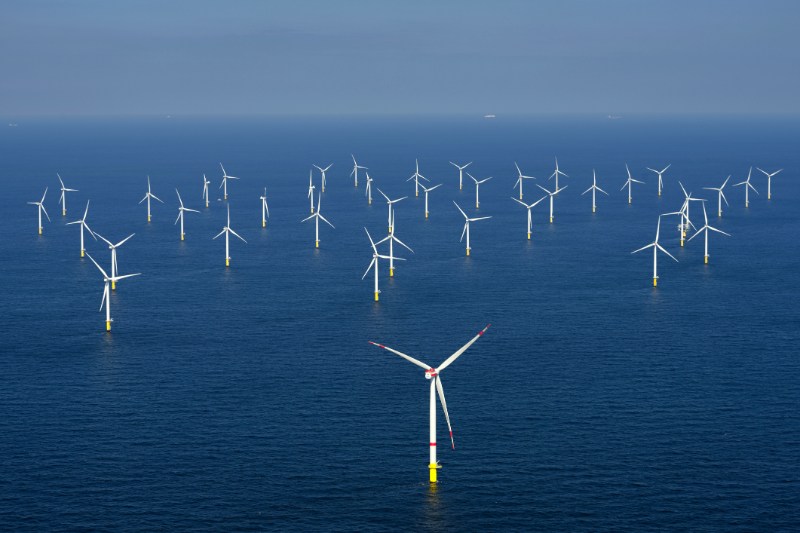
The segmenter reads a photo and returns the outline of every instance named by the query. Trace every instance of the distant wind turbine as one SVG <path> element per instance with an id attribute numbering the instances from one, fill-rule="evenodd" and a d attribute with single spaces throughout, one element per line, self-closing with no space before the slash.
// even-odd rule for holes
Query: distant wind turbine
<path id="1" fill-rule="evenodd" d="M 648 167 L 647 169 L 657 174 L 658 178 L 658 196 L 662 196 L 663 183 L 662 176 L 672 164 L 668 164 L 663 170 L 658 170 Z"/>
<path id="2" fill-rule="evenodd" d="M 520 168 L 516 162 L 514 162 L 516 168 L 518 172 L 518 178 L 513 187 L 519 187 L 519 200 L 523 200 L 523 183 L 524 179 L 537 179 L 533 176 L 528 176 L 523 174 Z"/>
<path id="3" fill-rule="evenodd" d="M 63 181 L 57 172 L 57 176 L 60 182 L 61 186 L 61 194 L 59 200 L 62 205 L 62 216 L 66 216 L 66 192 L 79 192 L 76 189 L 66 188 Z"/>
<path id="4" fill-rule="evenodd" d="M 319 220 L 321 219 L 333 228 L 335 228 L 325 217 L 321 215 L 320 209 L 321 203 L 321 192 L 318 195 L 318 200 L 317 209 L 315 213 L 304 219 L 301 222 L 307 221 L 313 218 L 315 219 L 315 247 L 319 249 Z"/>
<path id="5" fill-rule="evenodd" d="M 398 202 L 407 198 L 408 197 L 403 197 L 396 199 L 392 200 L 382 191 L 378 187 L 378 192 L 386 199 L 388 206 L 388 223 L 389 231 L 392 232 L 393 216 L 393 204 Z"/>
<path id="6" fill-rule="evenodd" d="M 412 176 L 406 180 L 409 181 L 414 180 L 415 184 L 415 196 L 419 197 L 419 188 L 420 184 L 419 180 L 420 178 L 426 181 L 430 181 L 426 177 L 419 173 L 419 167 L 418 160 L 415 160 L 416 164 L 416 168 L 415 173 L 411 175 Z"/>
<path id="7" fill-rule="evenodd" d="M 150 180 L 149 176 L 147 177 L 148 189 L 143 199 L 138 203 L 140 204 L 146 201 L 147 203 L 147 221 L 150 222 L 151 220 L 151 199 L 154 199 L 163 204 L 163 201 L 161 200 L 151 192 L 151 187 Z"/>
<path id="8" fill-rule="evenodd" d="M 224 234 L 225 236 L 225 245 L 226 263 L 226 267 L 230 266 L 229 240 L 230 233 L 232 234 L 241 240 L 242 242 L 247 243 L 247 241 L 235 232 L 230 226 L 230 207 L 228 204 L 227 209 L 227 224 L 223 228 L 221 232 L 211 239 L 213 240 L 217 238 Z"/>
<path id="9" fill-rule="evenodd" d="M 112 319 L 110 309 L 110 302 L 109 281 L 113 285 L 115 285 L 117 281 L 128 278 L 140 275 L 140 273 L 129 274 L 120 276 L 116 275 L 109 276 L 87 252 L 87 255 L 104 277 L 104 290 L 101 302 L 100 310 L 102 311 L 104 304 L 106 309 L 106 331 L 110 332 Z"/>
<path id="10" fill-rule="evenodd" d="M 88 214 L 89 200 L 87 200 L 85 212 L 82 218 L 76 221 L 70 222 L 66 225 L 80 224 L 80 245 L 81 249 L 80 252 L 82 258 L 85 254 L 84 235 L 84 230 L 87 230 L 95 241 L 97 240 L 94 234 L 86 222 L 86 218 Z"/>
<path id="11" fill-rule="evenodd" d="M 423 185 L 421 184 L 419 185 L 423 188 L 425 195 L 425 216 L 426 220 L 429 216 L 428 205 L 428 193 L 433 190 L 434 190 L 442 185 L 443 184 L 438 184 L 434 186 L 427 188 Z"/>
<path id="12" fill-rule="evenodd" d="M 727 206 L 729 204 L 724 194 L 723 190 L 729 180 L 731 176 L 729 175 L 720 187 L 716 188 L 710 187 L 703 187 L 703 189 L 717 191 L 718 193 L 718 217 L 722 217 L 722 201 L 724 200 Z"/>
<path id="13" fill-rule="evenodd" d="M 591 191 L 592 191 L 592 212 L 595 213 L 596 211 L 596 192 L 598 191 L 604 194 L 608 195 L 609 194 L 596 185 L 596 173 L 593 168 L 593 185 L 581 194 L 584 195 Z"/>
<path id="14" fill-rule="evenodd" d="M 367 167 L 358 165 L 355 158 L 353 154 L 351 154 L 351 156 L 353 160 L 354 165 L 353 169 L 350 174 L 350 175 L 354 177 L 354 187 L 358 187 L 358 170 L 361 169 L 366 170 L 369 168 Z"/>
<path id="15" fill-rule="evenodd" d="M 379 259 L 390 260 L 389 256 L 379 254 L 375 244 L 366 228 L 364 228 L 370 241 L 372 247 L 373 253 L 372 259 L 367 269 L 362 277 L 362 281 L 369 272 L 370 268 L 374 268 L 374 301 L 379 301 L 379 295 L 381 291 L 379 289 Z M 405 260 L 401 258 L 393 258 L 399 260 Z"/>
<path id="16" fill-rule="evenodd" d="M 367 196 L 368 200 L 368 204 L 371 205 L 372 201 L 372 182 L 374 181 L 370 176 L 368 172 L 366 172 L 366 179 L 365 196 Z"/>
<path id="17" fill-rule="evenodd" d="M 472 164 L 472 162 L 468 162 L 468 163 L 462 166 L 459 165 L 451 161 L 450 164 L 456 167 L 459 171 L 459 190 L 463 190 L 463 174 L 465 169 Z"/>
<path id="18" fill-rule="evenodd" d="M 325 193 L 326 183 L 326 172 L 333 166 L 333 162 L 327 166 L 327 167 L 323 168 L 317 165 L 312 165 L 315 167 L 320 171 L 321 175 L 321 192 Z"/>
<path id="19" fill-rule="evenodd" d="M 700 228 L 697 232 L 688 239 L 689 241 L 701 233 L 701 232 L 705 234 L 704 263 L 708 264 L 709 253 L 708 250 L 708 240 L 709 230 L 717 232 L 727 236 L 731 235 L 716 228 L 712 227 L 708 224 L 707 214 L 705 206 L 703 202 L 704 226 Z"/>
<path id="20" fill-rule="evenodd" d="M 314 202 L 313 204 L 315 186 L 313 185 L 312 178 L 312 169 L 309 172 L 309 186 L 307 196 L 310 201 L 310 211 L 313 215 L 314 211 Z"/>
<path id="21" fill-rule="evenodd" d="M 223 188 L 224 200 L 228 200 L 227 187 L 227 181 L 230 179 L 238 180 L 240 178 L 233 176 L 227 175 L 227 174 L 221 162 L 220 161 L 220 166 L 222 170 L 223 174 L 223 178 L 219 188 Z"/>
<path id="22" fill-rule="evenodd" d="M 769 173 L 762 169 L 757 167 L 757 169 L 761 172 L 767 177 L 768 181 L 768 200 L 771 200 L 771 178 L 780 173 L 783 169 L 780 169 L 771 173 Z"/>
<path id="23" fill-rule="evenodd" d="M 540 203 L 544 200 L 548 198 L 548 196 L 544 196 L 535 202 L 529 205 L 513 197 L 511 199 L 527 208 L 527 239 L 530 240 L 532 231 L 532 220 L 531 209 Z"/>
<path id="24" fill-rule="evenodd" d="M 628 179 L 625 183 L 620 190 L 624 190 L 626 186 L 628 189 L 628 203 L 631 204 L 632 202 L 632 184 L 635 183 L 644 184 L 645 182 L 637 180 L 632 177 L 631 173 L 627 164 L 626 165 L 626 170 L 628 175 Z"/>
<path id="25" fill-rule="evenodd" d="M 179 201 L 179 211 L 178 216 L 174 224 L 177 224 L 178 221 L 180 221 L 180 235 L 181 241 L 185 241 L 184 222 L 184 212 L 192 212 L 199 213 L 199 211 L 194 209 L 186 208 L 183 205 L 181 197 L 176 187 L 176 193 L 178 197 Z"/>
<path id="26" fill-rule="evenodd" d="M 480 208 L 479 207 L 479 188 L 480 184 L 484 183 L 492 179 L 492 176 L 479 180 L 474 177 L 469 173 L 466 174 L 474 181 L 475 185 L 475 201 L 476 209 Z"/>
<path id="27" fill-rule="evenodd" d="M 266 187 L 264 189 L 264 194 L 260 197 L 262 206 L 262 228 L 266 227 L 266 218 L 269 217 L 269 211 L 267 202 Z"/>
<path id="28" fill-rule="evenodd" d="M 472 218 L 468 217 L 464 211 L 460 207 L 455 201 L 454 204 L 464 217 L 465 219 L 465 223 L 460 240 L 462 242 L 466 233 L 466 255 L 470 256 L 471 249 L 470 244 L 470 223 L 477 221 L 491 218 L 491 216 Z"/>
<path id="29" fill-rule="evenodd" d="M 552 225 L 554 218 L 554 197 L 569 186 L 562 187 L 551 192 L 547 189 L 537 184 L 537 186 L 549 195 L 549 203 L 550 211 L 549 220 Z"/>
<path id="30" fill-rule="evenodd" d="M 42 235 L 43 231 L 42 218 L 42 214 L 43 212 L 50 222 L 49 216 L 43 204 L 48 188 L 47 186 L 43 195 L 39 202 L 26 202 L 30 205 L 34 205 L 38 206 L 38 234 Z"/>
<path id="31" fill-rule="evenodd" d="M 555 161 L 555 170 L 547 180 L 555 178 L 555 189 L 559 189 L 558 181 L 559 175 L 566 177 L 570 177 L 565 173 L 561 171 L 560 172 L 558 161 L 556 156 Z"/>
<path id="32" fill-rule="evenodd" d="M 745 208 L 749 207 L 749 189 L 752 189 L 756 194 L 760 194 L 750 182 L 752 170 L 752 166 L 750 168 L 747 179 L 744 181 L 733 185 L 734 187 L 739 186 L 745 185 Z"/>
<path id="33" fill-rule="evenodd" d="M 121 241 L 120 241 L 115 244 L 110 241 L 95 231 L 95 235 L 105 242 L 106 242 L 111 252 L 111 289 L 115 290 L 116 286 L 114 278 L 117 276 L 119 271 L 117 257 L 117 248 L 121 247 L 126 242 L 136 234 L 130 234 L 130 235 Z"/>
<path id="34" fill-rule="evenodd" d="M 659 244 L 660 225 L 661 217 L 667 215 L 678 214 L 680 213 L 670 213 L 659 215 L 657 229 L 655 239 L 653 242 L 630 253 L 634 254 L 652 247 L 653 249 L 653 286 L 656 287 L 658 278 L 657 271 L 657 253 L 659 250 L 666 254 L 678 263 L 678 260 Z"/>
<path id="35" fill-rule="evenodd" d="M 413 250 L 401 241 L 395 236 L 395 231 L 396 227 L 393 219 L 392 224 L 392 229 L 387 236 L 374 244 L 379 245 L 388 240 L 389 246 L 390 278 L 394 276 L 394 263 L 393 242 L 396 242 L 404 247 L 411 252 L 414 253 Z M 392 216 L 394 220 L 395 214 L 393 211 Z"/>

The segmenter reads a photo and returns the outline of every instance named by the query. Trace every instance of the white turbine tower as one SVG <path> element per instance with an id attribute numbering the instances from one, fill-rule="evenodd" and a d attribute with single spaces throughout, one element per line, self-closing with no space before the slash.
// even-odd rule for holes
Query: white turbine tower
<path id="1" fill-rule="evenodd" d="M 366 172 L 366 180 L 365 195 L 368 199 L 368 204 L 371 205 L 372 201 L 372 185 L 371 185 L 374 180 L 371 178 L 368 172 Z"/>
<path id="2" fill-rule="evenodd" d="M 57 176 L 60 182 L 61 186 L 61 193 L 59 201 L 62 205 L 62 216 L 66 216 L 66 192 L 79 192 L 76 189 L 66 188 L 63 181 L 57 172 Z"/>
<path id="3" fill-rule="evenodd" d="M 309 186 L 307 196 L 310 201 L 310 211 L 313 215 L 314 211 L 314 205 L 313 200 L 315 187 L 312 181 L 312 174 L 313 170 L 309 170 Z"/>
<path id="4" fill-rule="evenodd" d="M 734 187 L 739 186 L 745 185 L 745 207 L 748 208 L 749 206 L 749 189 L 752 189 L 756 194 L 760 194 L 750 182 L 752 170 L 752 166 L 750 168 L 747 179 L 744 181 L 733 185 Z"/>
<path id="5" fill-rule="evenodd" d="M 628 203 L 631 204 L 632 202 L 632 184 L 635 183 L 644 184 L 645 182 L 637 180 L 632 177 L 631 173 L 627 164 L 626 165 L 626 170 L 628 175 L 628 179 L 625 183 L 620 190 L 622 190 L 628 187 Z"/>
<path id="6" fill-rule="evenodd" d="M 321 201 L 321 192 L 318 196 L 318 200 L 317 209 L 315 213 L 304 219 L 300 222 L 304 222 L 311 219 L 315 219 L 315 247 L 319 249 L 319 220 L 321 219 L 333 228 L 335 228 L 325 217 L 321 215 L 320 209 Z"/>
<path id="7" fill-rule="evenodd" d="M 559 189 L 558 180 L 559 175 L 566 177 L 570 177 L 565 173 L 561 171 L 560 171 L 557 158 L 555 158 L 555 163 L 556 165 L 554 173 L 548 178 L 548 180 L 554 178 L 555 178 L 555 189 Z"/>
<path id="8" fill-rule="evenodd" d="M 670 213 L 659 215 L 657 229 L 655 239 L 653 242 L 641 248 L 631 252 L 633 254 L 644 250 L 651 247 L 653 248 L 653 286 L 656 287 L 658 278 L 657 271 L 657 253 L 659 250 L 666 254 L 677 262 L 678 260 L 659 244 L 660 225 L 661 217 L 664 216 L 676 214 L 681 214 L 678 212 L 674 213 Z"/>
<path id="9" fill-rule="evenodd" d="M 584 195 L 591 191 L 592 191 L 592 212 L 595 213 L 596 211 L 596 192 L 598 191 L 604 194 L 608 195 L 608 193 L 596 185 L 596 173 L 593 168 L 593 185 L 581 194 Z"/>
<path id="10" fill-rule="evenodd" d="M 692 192 L 686 192 L 686 190 L 679 180 L 679 185 L 685 196 L 684 202 L 678 213 L 682 216 L 679 223 L 680 237 L 680 246 L 683 247 L 685 241 L 686 233 L 690 227 L 696 229 L 690 218 L 690 206 L 692 201 L 697 201 L 704 202 L 706 200 L 692 197 Z"/>
<path id="11" fill-rule="evenodd" d="M 469 218 L 466 214 L 454 200 L 454 204 L 465 218 L 465 223 L 460 240 L 462 242 L 466 233 L 466 256 L 470 256 L 471 251 L 470 242 L 470 223 L 477 221 L 491 218 L 491 216 L 471 218 Z"/>
<path id="12" fill-rule="evenodd" d="M 480 184 L 484 183 L 493 178 L 491 177 L 487 177 L 482 180 L 478 180 L 469 173 L 466 174 L 474 181 L 475 185 L 475 199 L 476 209 L 480 208 L 479 207 L 479 188 Z"/>
<path id="13" fill-rule="evenodd" d="M 104 304 L 106 309 L 106 331 L 110 332 L 112 319 L 110 309 L 110 302 L 109 281 L 113 286 L 118 281 L 123 279 L 141 275 L 140 273 L 131 274 L 119 276 L 109 276 L 87 252 L 87 255 L 104 277 L 104 287 L 103 296 L 101 302 L 100 311 L 102 311 Z"/>
<path id="14" fill-rule="evenodd" d="M 514 162 L 516 168 L 518 172 L 518 178 L 514 185 L 514 188 L 518 186 L 519 188 L 519 200 L 523 200 L 523 183 L 524 179 L 536 179 L 535 177 L 531 176 L 524 175 L 520 169 L 520 168 L 516 162 Z"/>
<path id="15" fill-rule="evenodd" d="M 720 187 L 716 188 L 710 187 L 703 187 L 703 189 L 717 191 L 718 193 L 718 217 L 722 217 L 722 201 L 724 200 L 727 206 L 729 205 L 727 199 L 724 194 L 723 190 L 729 180 L 731 176 L 729 175 Z"/>
<path id="16" fill-rule="evenodd" d="M 771 178 L 779 173 L 784 169 L 780 169 L 771 173 L 769 173 L 762 169 L 757 167 L 757 169 L 761 172 L 767 177 L 768 181 L 768 200 L 771 200 Z"/>
<path id="17" fill-rule="evenodd" d="M 409 181 L 414 180 L 415 184 L 415 196 L 418 197 L 419 195 L 419 188 L 420 184 L 419 180 L 420 178 L 426 181 L 430 181 L 428 179 L 419 173 L 419 169 L 418 160 L 415 160 L 416 164 L 416 168 L 415 173 L 411 175 L 412 176 L 406 180 Z"/>
<path id="18" fill-rule="evenodd" d="M 205 207 L 208 208 L 209 206 L 209 192 L 208 185 L 211 183 L 207 178 L 205 174 L 203 174 L 203 183 L 204 181 L 203 189 L 203 193 L 202 197 L 205 202 Z"/>
<path id="19" fill-rule="evenodd" d="M 549 195 L 549 201 L 550 199 L 549 205 L 550 211 L 549 220 L 552 225 L 554 218 L 554 197 L 559 193 L 569 186 L 562 187 L 551 192 L 547 189 L 537 184 L 537 186 Z"/>
<path id="20" fill-rule="evenodd" d="M 223 178 L 221 183 L 219 187 L 223 189 L 223 199 L 226 200 L 228 199 L 227 188 L 227 181 L 230 179 L 238 180 L 240 178 L 233 176 L 227 175 L 227 174 L 221 162 L 220 161 L 220 166 L 222 170 L 223 174 Z"/>
<path id="21" fill-rule="evenodd" d="M 689 241 L 691 240 L 702 232 L 705 234 L 704 263 L 708 264 L 709 253 L 708 252 L 708 240 L 709 230 L 717 232 L 727 236 L 731 235 L 716 228 L 712 227 L 708 224 L 707 214 L 705 206 L 703 202 L 704 226 L 688 239 Z"/>
<path id="22" fill-rule="evenodd" d="M 140 204 L 146 201 L 147 203 L 147 221 L 150 222 L 151 220 L 151 199 L 154 199 L 163 204 L 163 201 L 161 200 L 151 192 L 151 186 L 149 176 L 147 177 L 148 189 L 143 199 L 138 203 Z"/>
<path id="23" fill-rule="evenodd" d="M 199 213 L 199 211 L 194 209 L 185 208 L 182 202 L 181 197 L 176 187 L 176 193 L 178 197 L 180 206 L 178 216 L 174 224 L 177 224 L 178 221 L 180 221 L 180 235 L 181 241 L 185 241 L 184 224 L 184 212 L 192 212 Z"/>
<path id="24" fill-rule="evenodd" d="M 364 228 L 370 241 L 373 251 L 372 261 L 370 263 L 362 278 L 362 281 L 369 272 L 370 268 L 374 268 L 374 301 L 379 301 L 379 295 L 381 291 L 379 289 L 379 267 L 378 263 L 379 259 L 383 259 L 390 260 L 389 256 L 382 255 L 378 253 L 376 246 L 368 231 Z M 399 260 L 405 260 L 401 258 L 393 258 Z"/>
<path id="25" fill-rule="evenodd" d="M 443 184 L 438 184 L 434 186 L 427 188 L 423 185 L 421 184 L 419 185 L 423 188 L 425 195 L 425 216 L 426 220 L 429 216 L 428 205 L 428 193 L 433 190 L 441 186 Z"/>
<path id="26" fill-rule="evenodd" d="M 389 231 L 392 232 L 393 216 L 393 204 L 398 202 L 407 198 L 407 196 L 392 200 L 382 191 L 378 187 L 378 192 L 386 199 L 388 206 L 388 223 Z"/>
<path id="27" fill-rule="evenodd" d="M 463 190 L 463 178 L 464 170 L 469 166 L 473 163 L 472 162 L 468 162 L 468 163 L 462 166 L 459 165 L 451 161 L 450 160 L 450 164 L 456 167 L 459 171 L 459 190 Z"/>
<path id="28" fill-rule="evenodd" d="M 393 242 L 396 242 L 404 247 L 408 250 L 414 253 L 413 250 L 401 241 L 395 236 L 395 227 L 393 219 L 392 229 L 387 236 L 376 243 L 376 245 L 380 245 L 384 242 L 388 241 L 389 245 L 389 249 L 390 277 L 393 277 L 394 273 L 394 261 L 395 257 L 393 253 Z M 394 219 L 394 211 L 392 216 Z"/>
<path id="29" fill-rule="evenodd" d="M 529 205 L 513 197 L 511 199 L 523 206 L 527 208 L 527 239 L 530 240 L 532 231 L 532 220 L 531 209 L 540 203 L 549 197 L 547 196 L 541 198 L 535 202 Z"/>
<path id="30" fill-rule="evenodd" d="M 213 240 L 224 234 L 225 234 L 225 241 L 226 267 L 230 267 L 229 238 L 230 234 L 232 234 L 241 240 L 242 242 L 247 243 L 247 241 L 235 232 L 230 226 L 230 208 L 228 204 L 227 209 L 227 224 L 223 228 L 221 232 L 211 239 Z"/>
<path id="31" fill-rule="evenodd" d="M 353 169 L 350 174 L 350 175 L 354 177 L 354 186 L 358 188 L 358 170 L 361 169 L 366 170 L 369 168 L 367 167 L 358 165 L 355 158 L 353 154 L 351 154 L 351 156 L 353 160 L 354 165 Z"/>
<path id="32" fill-rule="evenodd" d="M 319 170 L 321 174 L 321 192 L 325 193 L 326 179 L 326 172 L 333 166 L 333 162 L 327 166 L 328 167 L 322 168 L 316 164 L 312 165 Z"/>
<path id="33" fill-rule="evenodd" d="M 43 211 L 49 222 L 50 221 L 49 216 L 43 204 L 48 188 L 47 186 L 41 200 L 37 202 L 26 202 L 30 205 L 34 205 L 38 206 L 38 234 L 42 235 L 43 230 L 42 221 L 42 215 Z"/>
<path id="34" fill-rule="evenodd" d="M 95 241 L 97 240 L 94 234 L 86 222 L 86 218 L 88 214 L 89 200 L 87 200 L 85 212 L 82 218 L 76 221 L 70 222 L 66 225 L 80 224 L 80 248 L 81 257 L 84 257 L 85 253 L 84 236 L 84 230 L 87 230 Z"/>
<path id="35" fill-rule="evenodd" d="M 647 169 L 657 174 L 658 178 L 658 196 L 662 196 L 663 183 L 662 176 L 672 164 L 668 164 L 663 170 L 658 170 L 648 167 Z"/>
<path id="36" fill-rule="evenodd" d="M 121 241 L 115 244 L 111 242 L 100 234 L 95 232 L 95 235 L 105 242 L 106 242 L 111 252 L 111 289 L 115 290 L 116 286 L 114 278 L 118 275 L 117 248 L 121 247 L 124 243 L 135 235 L 135 233 L 130 235 Z"/>
<path id="37" fill-rule="evenodd" d="M 260 197 L 261 201 L 262 213 L 262 228 L 266 227 L 266 220 L 269 216 L 269 211 L 267 202 L 266 187 L 264 189 L 264 194 Z"/>
<path id="38" fill-rule="evenodd" d="M 437 482 L 437 472 L 441 467 L 437 460 L 436 399 L 437 393 L 443 410 L 448 427 L 452 447 L 454 450 L 454 440 L 440 374 L 460 356 L 487 331 L 490 325 L 488 325 L 467 343 L 445 360 L 438 368 L 434 368 L 408 355 L 381 344 L 369 341 L 373 345 L 391 352 L 424 369 L 425 373 L 425 378 L 431 381 L 429 399 L 429 480 L 432 484 Z"/>

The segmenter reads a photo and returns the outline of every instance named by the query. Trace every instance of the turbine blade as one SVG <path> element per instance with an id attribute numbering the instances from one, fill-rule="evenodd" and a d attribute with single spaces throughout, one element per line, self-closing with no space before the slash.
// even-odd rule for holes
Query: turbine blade
<path id="1" fill-rule="evenodd" d="M 438 374 L 449 366 L 460 356 L 486 332 L 490 326 L 489 324 L 468 342 L 444 361 L 436 370 Z"/>
<path id="2" fill-rule="evenodd" d="M 442 385 L 440 376 L 435 376 L 436 382 L 436 386 L 438 394 L 445 416 L 450 436 L 452 449 L 454 449 L 453 433 L 450 421 L 445 398 Z"/>
<path id="3" fill-rule="evenodd" d="M 376 343 L 372 341 L 367 341 L 373 345 L 391 352 L 422 368 L 426 370 L 430 370 L 433 368 L 428 365 L 408 355 L 386 346 L 381 344 Z"/>

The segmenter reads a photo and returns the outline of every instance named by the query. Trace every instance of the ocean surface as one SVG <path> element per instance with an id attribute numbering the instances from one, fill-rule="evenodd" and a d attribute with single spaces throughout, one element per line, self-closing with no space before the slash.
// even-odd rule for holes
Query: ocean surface
<path id="1" fill-rule="evenodd" d="M 793 118 L 657 117 L 508 117 L 484 118 L 201 118 L 15 119 L 16 127 L 0 126 L 0 237 L 2 317 L 0 327 L 0 529 L 9 531 L 472 530 L 649 531 L 796 531 L 800 524 L 800 150 L 800 120 Z M 489 331 L 442 374 L 455 437 L 455 450 L 449 449 L 444 418 L 439 409 L 439 485 L 429 486 L 428 477 L 428 384 L 421 369 L 367 342 L 380 342 L 436 366 L 490 322 Z M 711 235 L 709 265 L 703 265 L 702 236 L 680 248 L 674 216 L 661 225 L 661 242 L 679 261 L 659 256 L 659 285 L 652 288 L 652 254 L 630 252 L 653 241 L 658 214 L 679 209 L 683 199 L 678 180 L 697 196 L 711 199 L 708 222 L 732 236 Z M 364 226 L 377 238 L 387 233 L 387 206 L 375 189 L 371 207 L 349 176 L 352 152 L 389 197 L 411 196 L 396 205 L 396 235 L 415 252 L 402 250 L 394 279 L 382 263 L 380 302 L 373 302 L 372 278 L 361 279 L 372 257 Z M 119 271 L 143 275 L 121 281 L 112 296 L 113 331 L 104 332 L 101 274 L 79 251 L 79 227 L 64 224 L 80 217 L 89 198 L 88 225 L 114 242 L 135 233 L 119 250 Z M 532 240 L 526 240 L 526 209 L 512 201 L 516 162 L 538 181 L 525 183 L 525 202 L 540 199 L 557 156 L 568 187 L 555 200 L 555 222 L 548 224 L 546 201 L 535 208 Z M 336 228 L 320 225 L 321 247 L 316 250 L 307 194 L 309 168 L 331 164 L 321 212 Z M 231 268 L 224 268 L 224 240 L 211 240 L 226 223 L 219 162 L 235 177 L 229 187 L 232 228 L 248 241 L 231 240 Z M 408 180 L 416 160 L 430 182 L 445 184 L 430 194 L 430 219 Z M 771 201 L 766 199 L 766 178 L 753 168 L 751 206 L 745 210 L 742 182 L 750 166 L 785 170 L 773 179 Z M 474 162 L 468 170 L 482 179 L 480 209 L 475 210 L 472 180 L 459 192 L 457 171 L 447 161 Z M 472 216 L 492 216 L 472 226 L 470 258 L 459 241 L 463 223 L 454 200 Z M 39 237 L 34 205 L 46 187 L 50 218 Z M 188 208 L 185 242 L 178 240 L 176 186 Z M 713 191 L 730 175 L 724 216 L 717 218 Z M 148 174 L 156 196 L 151 224 L 141 203 Z M 59 213 L 57 172 L 71 189 L 65 218 Z M 591 213 L 591 169 L 610 196 L 598 195 L 598 213 Z M 630 206 L 623 191 L 626 162 L 638 180 Z M 89 239 L 88 251 L 108 269 L 109 249 Z M 266 186 L 271 217 L 263 230 L 259 197 Z M 663 196 L 657 197 L 654 169 L 668 165 Z M 203 173 L 212 181 L 210 208 L 201 205 Z M 702 226 L 701 210 L 694 204 L 692 221 Z"/>

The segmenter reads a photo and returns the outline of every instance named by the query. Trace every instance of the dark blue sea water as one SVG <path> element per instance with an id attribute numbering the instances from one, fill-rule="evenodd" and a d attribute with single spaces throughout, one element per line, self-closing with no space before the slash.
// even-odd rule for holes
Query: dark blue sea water
<path id="1" fill-rule="evenodd" d="M 90 530 L 646 530 L 795 531 L 800 523 L 800 312 L 799 121 L 773 118 L 591 118 L 177 119 L 18 120 L 18 127 L 0 127 L 2 349 L 0 358 L 0 529 L 19 531 Z M 759 193 L 745 210 L 742 188 L 726 188 L 730 205 L 720 220 L 710 208 L 711 223 L 733 236 L 712 235 L 710 265 L 703 265 L 701 238 L 680 249 L 674 223 L 664 224 L 661 242 L 680 262 L 660 257 L 659 287 L 651 287 L 652 255 L 629 253 L 653 240 L 657 215 L 681 207 L 678 179 L 699 196 L 732 174 L 731 184 L 743 180 L 750 165 L 786 169 L 774 179 L 770 202 L 763 175 L 752 175 Z M 390 280 L 382 264 L 381 302 L 373 303 L 371 278 L 360 280 L 372 257 L 363 227 L 377 237 L 386 234 L 386 204 L 377 200 L 371 207 L 349 177 L 352 152 L 369 168 L 376 185 L 392 196 L 413 195 L 397 208 L 397 236 L 414 249 Z M 382 342 L 436 366 L 489 322 L 489 332 L 442 374 L 457 447 L 440 446 L 440 484 L 428 484 L 428 384 L 419 368 L 366 342 Z M 100 305 L 103 280 L 88 259 L 79 259 L 78 228 L 64 223 L 79 218 L 88 198 L 90 226 L 113 241 L 137 234 L 119 250 L 120 271 L 143 275 L 120 283 L 112 298 L 113 332 L 106 335 Z M 525 239 L 525 209 L 511 201 L 515 161 L 547 187 L 555 155 L 566 173 L 552 226 L 542 204 L 535 209 L 533 240 Z M 473 225 L 471 258 L 459 241 L 463 221 L 452 200 L 474 214 L 474 188 L 457 189 L 457 173 L 447 160 L 472 161 L 473 175 L 495 178 L 482 186 L 480 215 L 494 218 Z M 321 248 L 315 251 L 306 195 L 309 166 L 333 162 L 321 211 L 337 228 L 321 227 Z M 232 267 L 224 268 L 224 241 L 210 239 L 224 226 L 224 202 L 218 200 L 219 162 L 240 179 L 229 186 L 232 225 L 249 243 L 231 243 Z M 431 219 L 408 181 L 417 157 L 423 174 L 443 186 L 430 194 Z M 34 206 L 46 185 L 50 222 L 38 237 Z M 77 191 L 68 197 L 68 217 L 59 214 L 56 171 Z M 601 196 L 593 216 L 587 194 L 593 167 L 609 197 Z M 632 206 L 622 191 L 626 161 L 645 185 L 635 188 Z M 185 243 L 178 240 L 176 186 L 188 207 Z M 149 174 L 157 202 L 149 225 L 141 200 Z M 670 164 L 663 197 L 656 196 L 655 176 L 644 169 Z M 266 229 L 260 228 L 260 193 L 267 186 L 271 215 Z M 202 173 L 212 179 L 212 206 L 201 208 Z M 87 249 L 107 266 L 109 250 L 90 240 Z M 525 201 L 541 196 L 528 181 Z M 447 440 L 441 413 L 439 442 Z"/>

